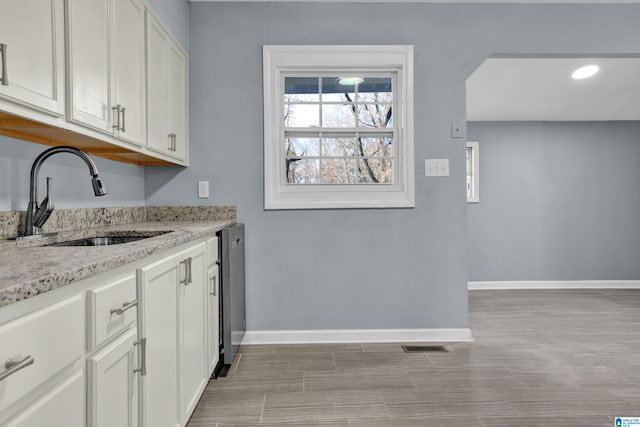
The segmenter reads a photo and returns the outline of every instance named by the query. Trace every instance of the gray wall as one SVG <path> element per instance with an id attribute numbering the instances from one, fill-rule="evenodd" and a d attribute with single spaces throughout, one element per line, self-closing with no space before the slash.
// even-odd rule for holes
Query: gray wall
<path id="1" fill-rule="evenodd" d="M 49 176 L 53 178 L 53 191 L 56 208 L 123 206 L 138 206 L 144 204 L 144 168 L 95 157 L 94 158 L 109 193 L 103 197 L 94 197 L 89 171 L 83 160 L 71 154 L 61 153 L 47 159 L 40 170 L 40 186 L 39 199 L 43 200 L 45 193 L 45 177 Z M 38 155 L 50 147 L 43 145 L 0 136 L 0 211 L 26 210 L 29 199 L 29 186 L 31 165 Z"/>
<path id="2" fill-rule="evenodd" d="M 188 10 L 188 0 L 148 0 L 148 1 L 152 8 L 167 26 L 182 45 L 186 50 L 189 46 Z"/>
<path id="3" fill-rule="evenodd" d="M 464 195 L 464 141 L 449 138 L 450 121 L 465 119 L 465 80 L 486 57 L 494 53 L 633 53 L 638 51 L 640 5 L 521 5 L 313 3 L 190 3 L 190 49 L 191 167 L 184 171 L 154 168 L 147 171 L 147 203 L 183 203 L 238 204 L 239 219 L 247 224 L 247 298 L 248 328 L 256 330 L 348 328 L 430 328 L 467 326 L 467 207 Z M 262 52 L 263 44 L 375 44 L 413 44 L 415 48 L 415 114 L 416 209 L 400 210 L 263 211 Z M 451 178 L 424 178 L 425 157 L 451 159 Z M 196 180 L 211 180 L 212 199 L 195 199 Z"/>
<path id="4" fill-rule="evenodd" d="M 469 252 L 469 281 L 518 280 L 637 280 L 640 276 L 640 228 L 638 224 L 640 209 L 640 167 L 640 122 L 598 122 L 568 123 L 533 122 L 507 123 L 468 123 L 468 138 L 480 142 L 480 204 L 468 204 Z"/>

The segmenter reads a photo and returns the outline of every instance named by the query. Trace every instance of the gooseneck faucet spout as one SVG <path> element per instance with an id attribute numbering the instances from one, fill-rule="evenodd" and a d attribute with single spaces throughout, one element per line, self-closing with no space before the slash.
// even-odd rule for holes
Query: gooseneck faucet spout
<path id="1" fill-rule="evenodd" d="M 38 183 L 39 171 L 44 161 L 51 156 L 58 153 L 68 153 L 76 155 L 85 161 L 89 169 L 92 180 L 92 184 L 95 196 L 102 196 L 107 194 L 106 188 L 100 178 L 98 169 L 94 161 L 86 152 L 71 146 L 58 146 L 46 150 L 37 157 L 32 165 L 30 177 L 30 198 L 27 210 L 25 225 L 24 236 L 41 235 L 41 228 L 47 220 L 54 209 L 54 205 L 51 192 L 51 178 L 47 178 L 47 196 L 40 206 L 38 206 Z"/>

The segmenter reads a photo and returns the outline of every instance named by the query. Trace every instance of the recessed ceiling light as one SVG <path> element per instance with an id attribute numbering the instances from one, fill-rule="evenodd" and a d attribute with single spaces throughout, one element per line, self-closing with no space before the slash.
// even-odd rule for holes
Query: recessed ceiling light
<path id="1" fill-rule="evenodd" d="M 575 79 L 583 79 L 588 78 L 596 74 L 599 70 L 599 66 L 595 65 L 588 65 L 579 68 L 575 70 L 572 74 L 572 78 Z"/>
<path id="2" fill-rule="evenodd" d="M 360 84 L 364 82 L 364 78 L 358 77 L 339 77 L 338 80 L 339 85 L 352 86 L 356 84 Z"/>

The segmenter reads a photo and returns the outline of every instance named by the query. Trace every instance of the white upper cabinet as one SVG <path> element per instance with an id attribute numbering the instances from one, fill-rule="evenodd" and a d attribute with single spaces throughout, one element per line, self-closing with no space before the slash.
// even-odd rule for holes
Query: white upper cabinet
<path id="1" fill-rule="evenodd" d="M 151 13 L 147 12 L 147 103 L 148 107 L 147 128 L 147 145 L 149 149 L 153 150 L 180 160 L 186 160 L 188 151 L 188 114 L 187 99 L 188 71 L 187 56 L 183 51 L 171 38 L 159 22 L 155 19 Z"/>
<path id="2" fill-rule="evenodd" d="M 64 113 L 64 7 L 63 0 L 11 0 L 2 2 L 2 8 L 0 15 L 0 97 L 61 117 Z"/>
<path id="3" fill-rule="evenodd" d="M 68 52 L 70 93 L 69 94 L 69 119 L 104 131 L 111 131 L 110 86 L 109 35 L 108 2 L 104 0 L 68 0 Z"/>
<path id="4" fill-rule="evenodd" d="M 112 56 L 114 73 L 113 97 L 116 109 L 120 106 L 120 117 L 116 121 L 118 135 L 122 138 L 141 145 L 145 144 L 146 135 L 145 100 L 145 69 L 144 22 L 145 10 L 143 4 L 137 0 L 118 0 L 112 2 L 113 8 L 114 23 Z"/>
<path id="5" fill-rule="evenodd" d="M 187 117 L 187 59 L 185 55 L 179 47 L 172 43 L 169 47 L 169 73 L 168 92 L 169 114 L 167 122 L 174 141 L 173 148 L 174 156 L 181 159 L 185 159 L 187 155 L 188 144 Z"/>
<path id="6" fill-rule="evenodd" d="M 68 112 L 70 120 L 117 136 L 130 142 L 143 145 L 145 141 L 145 111 L 144 106 L 145 92 L 144 23 L 144 6 L 139 0 L 68 0 L 68 48 L 70 103 Z"/>

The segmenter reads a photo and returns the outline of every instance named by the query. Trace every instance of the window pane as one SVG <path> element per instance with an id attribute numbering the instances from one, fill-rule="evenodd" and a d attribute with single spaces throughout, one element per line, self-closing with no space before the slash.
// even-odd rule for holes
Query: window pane
<path id="1" fill-rule="evenodd" d="M 316 77 L 285 77 L 285 102 L 319 102 L 319 79 Z"/>
<path id="2" fill-rule="evenodd" d="M 355 118 L 352 105 L 322 105 L 322 127 L 326 128 L 329 127 L 338 128 L 351 127 L 355 127 Z"/>
<path id="3" fill-rule="evenodd" d="M 359 180 L 360 183 L 393 183 L 393 173 L 392 166 L 393 164 L 391 160 L 369 159 L 361 159 L 358 164 Z"/>
<path id="4" fill-rule="evenodd" d="M 322 98 L 323 102 L 340 102 L 344 101 L 351 102 L 355 102 L 355 90 L 356 86 L 355 82 L 348 84 L 340 84 L 340 80 L 345 83 L 345 79 L 341 79 L 340 77 L 322 77 L 322 92 L 323 96 Z"/>
<path id="5" fill-rule="evenodd" d="M 392 127 L 392 110 L 391 105 L 370 104 L 358 105 L 358 116 L 359 126 L 373 128 L 385 128 Z"/>
<path id="6" fill-rule="evenodd" d="M 393 101 L 392 90 L 392 83 L 391 78 L 365 78 L 365 81 L 358 86 L 358 102 L 368 102 L 373 103 L 386 102 L 390 103 Z"/>
<path id="7" fill-rule="evenodd" d="M 385 137 L 382 136 L 378 137 L 374 137 L 360 138 L 360 142 L 362 145 L 362 150 L 365 157 L 388 157 L 393 156 L 392 141 L 392 137 Z"/>
<path id="8" fill-rule="evenodd" d="M 356 159 L 322 159 L 322 168 L 323 182 L 327 184 L 355 184 L 357 179 L 356 164 Z"/>
<path id="9" fill-rule="evenodd" d="M 320 160 L 316 159 L 287 159 L 286 162 L 287 183 L 294 184 L 316 184 L 320 183 Z"/>
<path id="10" fill-rule="evenodd" d="M 285 138 L 286 152 L 286 156 L 319 156 L 319 138 Z"/>
<path id="11" fill-rule="evenodd" d="M 356 138 L 346 138 L 333 137 L 329 138 L 322 138 L 322 150 L 323 156 L 340 156 L 338 157 L 355 156 L 356 154 Z"/>
<path id="12" fill-rule="evenodd" d="M 319 127 L 319 105 L 295 104 L 285 104 L 284 119 L 284 123 L 285 127 Z"/>

